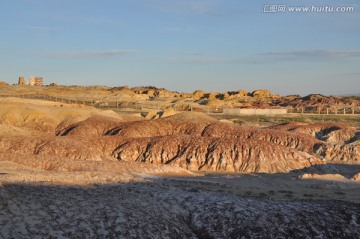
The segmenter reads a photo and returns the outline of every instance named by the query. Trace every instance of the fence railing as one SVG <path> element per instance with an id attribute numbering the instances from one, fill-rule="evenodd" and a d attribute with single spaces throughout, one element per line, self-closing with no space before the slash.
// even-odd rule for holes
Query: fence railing
<path id="1" fill-rule="evenodd" d="M 360 107 L 350 106 L 340 106 L 324 107 L 320 108 L 316 107 L 312 106 L 314 107 L 307 107 L 287 108 L 287 113 L 309 114 L 328 115 L 355 115 L 360 114 Z"/>
<path id="2" fill-rule="evenodd" d="M 60 103 L 73 104 L 80 104 L 94 107 L 103 109 L 124 110 L 128 109 L 129 110 L 143 111 L 152 110 L 164 110 L 170 107 L 177 111 L 196 111 L 206 113 L 223 113 L 223 109 L 214 107 L 202 106 L 196 106 L 196 107 L 191 104 L 181 103 L 183 104 L 178 104 L 174 103 L 170 104 L 164 104 L 163 102 L 149 101 L 140 101 L 142 100 L 134 101 L 118 100 L 116 101 L 96 99 L 83 98 L 77 97 L 73 97 L 53 96 L 45 94 L 16 94 L 18 95 L 10 94 L 1 94 L 0 97 L 11 97 L 27 99 L 33 99 L 46 100 Z"/>
<path id="3" fill-rule="evenodd" d="M 110 101 L 85 98 L 75 97 L 54 96 L 46 94 L 0 94 L 0 97 L 11 97 L 29 99 L 37 99 L 69 104 L 80 104 L 103 109 L 111 109 L 120 111 L 128 109 L 129 110 L 141 111 L 154 110 L 164 110 L 170 107 L 177 111 L 195 111 L 210 114 L 222 114 L 245 115 L 249 115 L 248 111 L 254 112 L 249 114 L 267 114 L 261 112 L 271 112 L 268 114 L 280 114 L 289 113 L 308 114 L 331 115 L 355 115 L 360 114 L 360 107 L 350 106 L 334 106 L 326 108 L 326 107 L 320 109 L 314 106 L 310 107 L 300 107 L 296 108 L 292 107 L 287 107 L 282 110 L 272 109 L 274 110 L 247 109 L 245 114 L 241 113 L 242 111 L 237 108 L 227 108 L 203 106 L 204 105 L 197 106 L 189 105 L 183 103 L 179 104 L 174 103 L 170 104 L 166 104 L 154 101 L 148 101 L 144 102 L 140 101 L 125 101 L 127 100 Z M 278 112 L 280 113 L 273 113 Z"/>

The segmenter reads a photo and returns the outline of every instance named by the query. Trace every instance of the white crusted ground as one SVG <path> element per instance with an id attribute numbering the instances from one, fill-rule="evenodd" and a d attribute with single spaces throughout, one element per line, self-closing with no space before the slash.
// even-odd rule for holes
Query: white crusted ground
<path id="1" fill-rule="evenodd" d="M 0 238 L 360 238 L 360 204 L 330 200 L 275 200 L 240 196 L 229 192 L 210 190 L 197 186 L 191 186 L 184 184 L 173 183 L 169 180 L 155 180 L 155 181 L 108 185 L 76 186 L 57 185 L 36 183 L 21 184 L 17 183 L 0 185 Z"/>

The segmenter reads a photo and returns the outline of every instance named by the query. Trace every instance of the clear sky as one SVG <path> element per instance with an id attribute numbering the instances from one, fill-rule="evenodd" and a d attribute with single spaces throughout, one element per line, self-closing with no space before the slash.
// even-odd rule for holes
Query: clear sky
<path id="1" fill-rule="evenodd" d="M 316 1 L 298 0 L 270 1 L 250 0 L 246 1 L 234 0 L 0 0 L 1 5 L 0 24 L 0 80 L 15 84 L 19 76 L 43 76 L 45 83 L 55 82 L 66 85 L 146 86 L 151 85 L 181 92 L 192 92 L 198 89 L 209 91 L 216 91 L 268 89 L 279 94 L 297 94 L 304 95 L 312 93 L 335 94 L 360 93 L 360 2 L 348 0 L 336 1 L 328 0 Z M 326 6 L 330 7 L 353 6 L 353 12 L 297 12 L 291 12 L 288 8 L 293 6 Z M 270 8 L 270 4 L 276 5 L 277 12 L 271 13 L 275 8 Z M 279 10 L 285 4 L 285 11 Z"/>

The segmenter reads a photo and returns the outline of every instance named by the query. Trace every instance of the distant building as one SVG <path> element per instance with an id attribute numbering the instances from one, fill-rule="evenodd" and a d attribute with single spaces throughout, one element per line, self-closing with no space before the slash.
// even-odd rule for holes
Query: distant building
<path id="1" fill-rule="evenodd" d="M 31 76 L 29 80 L 29 85 L 34 86 L 42 86 L 43 84 L 43 78 L 41 77 L 37 77 Z"/>
<path id="2" fill-rule="evenodd" d="M 35 84 L 35 77 L 33 76 L 32 75 L 29 79 L 29 85 L 30 85 L 34 86 Z"/>
<path id="3" fill-rule="evenodd" d="M 25 85 L 26 84 L 25 79 L 23 76 L 20 76 L 18 80 L 18 85 Z"/>

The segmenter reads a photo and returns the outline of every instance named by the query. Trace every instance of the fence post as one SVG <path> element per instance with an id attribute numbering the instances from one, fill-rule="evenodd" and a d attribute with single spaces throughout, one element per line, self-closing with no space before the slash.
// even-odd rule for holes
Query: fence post
<path id="1" fill-rule="evenodd" d="M 345 116 L 346 112 L 346 109 L 345 108 L 343 110 Z"/>
<path id="2" fill-rule="evenodd" d="M 329 113 L 329 109 L 327 107 L 326 112 L 327 116 Z"/>

